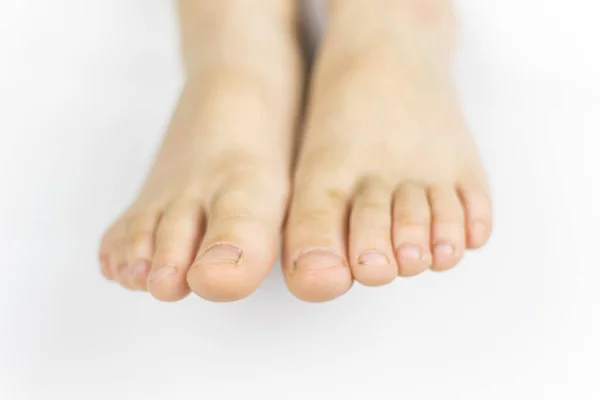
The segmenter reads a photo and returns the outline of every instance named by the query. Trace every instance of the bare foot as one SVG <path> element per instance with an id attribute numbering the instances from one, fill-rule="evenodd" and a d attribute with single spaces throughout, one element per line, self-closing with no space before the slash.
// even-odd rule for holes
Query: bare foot
<path id="1" fill-rule="evenodd" d="M 295 38 L 294 8 L 277 0 L 266 1 L 260 8 L 249 2 L 227 1 L 181 2 L 185 56 L 189 78 L 155 164 L 137 199 L 107 231 L 102 240 L 100 255 L 104 275 L 130 289 L 148 290 L 159 300 L 174 301 L 184 298 L 191 291 L 212 301 L 231 301 L 245 297 L 257 288 L 275 261 L 279 250 L 280 234 L 288 199 L 291 152 L 301 90 L 301 61 Z"/>
<path id="2" fill-rule="evenodd" d="M 289 288 L 299 298 L 309 301 L 326 301 L 341 295 L 350 288 L 354 280 L 373 286 L 387 284 L 399 276 L 412 276 L 431 268 L 437 271 L 447 270 L 458 263 L 466 248 L 479 248 L 489 239 L 492 223 L 492 214 L 485 176 L 476 147 L 467 129 L 455 97 L 450 68 L 454 34 L 454 21 L 449 0 L 359 1 L 331 1 L 330 18 L 314 77 L 304 142 L 295 176 L 294 191 L 285 234 L 284 271 Z"/>

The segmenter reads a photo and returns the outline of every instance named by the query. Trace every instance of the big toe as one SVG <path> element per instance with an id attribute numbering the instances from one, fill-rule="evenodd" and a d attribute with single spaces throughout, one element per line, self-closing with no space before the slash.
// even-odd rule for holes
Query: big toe
<path id="1" fill-rule="evenodd" d="M 187 274 L 187 282 L 193 292 L 208 300 L 222 302 L 239 300 L 253 293 L 265 278 L 276 259 L 279 247 L 279 234 L 285 209 L 286 195 L 282 185 L 273 185 L 277 180 L 262 182 L 247 181 L 230 183 L 222 187 L 213 198 L 207 211 L 208 218 L 206 232 L 203 242 L 192 265 Z"/>
<path id="2" fill-rule="evenodd" d="M 297 188 L 295 197 L 291 207 L 286 228 L 283 265 L 286 282 L 291 292 L 300 299 L 311 302 L 320 302 L 334 299 L 349 290 L 353 283 L 353 279 L 346 256 L 346 243 L 344 229 L 346 224 L 347 208 L 345 197 L 339 190 L 323 190 L 316 187 L 312 188 Z"/>

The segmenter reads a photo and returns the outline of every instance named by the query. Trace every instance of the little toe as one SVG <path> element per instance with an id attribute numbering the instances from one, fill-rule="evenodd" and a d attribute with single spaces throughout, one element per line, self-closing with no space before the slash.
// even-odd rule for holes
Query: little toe
<path id="1" fill-rule="evenodd" d="M 124 235 L 124 225 L 120 219 L 118 222 L 114 223 L 104 234 L 101 241 L 99 252 L 99 258 L 102 274 L 108 279 L 119 283 L 119 276 L 118 272 L 119 268 L 123 262 L 121 249 Z"/>
<path id="2" fill-rule="evenodd" d="M 202 232 L 202 209 L 199 201 L 182 201 L 173 205 L 166 210 L 157 228 L 155 250 L 151 270 L 147 280 L 147 287 L 151 294 L 159 300 L 172 302 L 180 300 L 187 296 L 190 290 L 186 280 L 186 274 L 198 248 Z"/>
<path id="3" fill-rule="evenodd" d="M 110 280 L 114 280 L 113 273 L 112 274 L 110 259 L 111 255 L 111 251 L 113 240 L 113 231 L 111 226 L 104 234 L 101 240 L 98 253 L 98 260 L 100 264 L 102 274 L 106 279 Z"/>
<path id="4" fill-rule="evenodd" d="M 111 273 L 109 257 L 108 253 L 104 253 L 100 255 L 99 259 L 101 267 L 101 272 L 104 277 L 109 280 L 113 280 L 112 273 Z"/>
<path id="5" fill-rule="evenodd" d="M 487 190 L 479 185 L 472 185 L 466 184 L 459 187 L 459 194 L 463 205 L 465 216 L 467 247 L 470 249 L 476 249 L 481 247 L 490 239 L 492 228 L 492 204 Z"/>
<path id="6" fill-rule="evenodd" d="M 192 291 L 203 298 L 213 301 L 235 301 L 248 296 L 258 288 L 276 260 L 279 248 L 281 226 L 284 215 L 286 200 L 285 185 L 272 185 L 272 182 L 257 182 L 250 179 L 246 181 L 229 183 L 216 193 L 208 207 L 206 233 L 195 260 L 187 273 L 187 281 Z"/>
<path id="7" fill-rule="evenodd" d="M 349 242 L 349 257 L 353 276 L 359 282 L 367 286 L 380 286 L 392 282 L 398 276 L 398 267 L 394 258 L 390 235 L 392 222 L 391 207 L 392 190 L 383 185 L 370 182 L 362 186 L 354 198 L 350 217 Z"/>
<path id="8" fill-rule="evenodd" d="M 431 246 L 433 255 L 433 264 L 432 269 L 436 271 L 443 271 L 454 267 L 462 257 L 464 253 L 465 245 L 464 211 L 458 196 L 454 188 L 449 186 L 438 186 L 429 189 L 429 200 L 432 218 Z"/>
<path id="9" fill-rule="evenodd" d="M 290 210 L 285 232 L 283 265 L 286 282 L 292 294 L 303 300 L 311 302 L 319 302 L 331 300 L 343 294 L 351 288 L 353 281 L 353 277 L 346 258 L 346 245 L 345 240 L 347 220 L 347 203 L 346 196 L 335 190 L 321 190 L 317 188 L 297 188 Z"/>
<path id="10" fill-rule="evenodd" d="M 392 234 L 396 257 L 399 267 L 399 275 L 406 277 L 413 276 L 421 273 L 430 267 L 432 263 L 432 256 L 430 252 L 430 236 L 431 214 L 426 192 L 424 188 L 414 183 L 404 183 L 398 187 L 394 195 L 393 204 L 393 227 Z"/>

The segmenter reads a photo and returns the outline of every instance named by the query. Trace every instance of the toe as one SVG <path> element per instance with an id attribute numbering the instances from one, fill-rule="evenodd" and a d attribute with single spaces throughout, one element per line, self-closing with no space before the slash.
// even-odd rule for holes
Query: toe
<path id="1" fill-rule="evenodd" d="M 290 291 L 299 298 L 306 301 L 316 302 L 332 300 L 349 290 L 352 285 L 353 280 L 346 256 L 346 244 L 345 237 L 347 221 L 347 198 L 341 191 L 316 188 L 296 187 L 295 194 L 290 210 L 285 232 L 283 265 L 285 278 Z"/>
<path id="2" fill-rule="evenodd" d="M 431 267 L 432 259 L 430 251 L 430 236 L 431 214 L 426 192 L 423 187 L 412 183 L 404 183 L 398 187 L 394 195 L 393 204 L 393 223 L 392 234 L 396 256 L 399 268 L 399 274 L 406 277 L 416 275 Z"/>
<path id="3" fill-rule="evenodd" d="M 273 185 L 277 180 L 256 181 L 242 179 L 241 183 L 233 180 L 216 192 L 207 208 L 207 224 L 206 233 L 194 262 L 187 275 L 187 281 L 191 290 L 201 297 L 213 301 L 235 301 L 250 295 L 262 282 L 276 260 L 279 247 L 280 231 L 284 214 L 286 201 L 285 185 Z"/>
<path id="4" fill-rule="evenodd" d="M 362 186 L 354 197 L 350 218 L 349 241 L 349 260 L 354 278 L 359 282 L 368 286 L 380 286 L 391 282 L 398 276 L 398 267 L 396 263 L 391 243 L 391 204 L 392 192 L 388 187 L 371 181 Z"/>
<path id="5" fill-rule="evenodd" d="M 129 266 L 127 260 L 127 254 L 125 244 L 125 238 L 123 235 L 122 237 L 116 238 L 112 244 L 108 258 L 109 269 L 112 279 L 120 284 L 124 287 L 130 289 L 135 289 L 131 282 L 131 276 Z"/>
<path id="6" fill-rule="evenodd" d="M 478 185 L 464 184 L 459 189 L 460 197 L 463 205 L 465 217 L 465 222 L 467 230 L 467 246 L 470 250 L 482 247 L 489 239 L 492 229 L 492 206 L 488 192 L 485 188 Z"/>
<path id="7" fill-rule="evenodd" d="M 101 243 L 99 256 L 102 268 L 102 272 L 107 278 L 116 282 L 129 289 L 133 289 L 129 278 L 126 248 L 125 246 L 126 240 L 127 225 L 124 219 L 120 218 L 108 229 L 103 238 Z"/>
<path id="8" fill-rule="evenodd" d="M 454 187 L 448 186 L 437 186 L 429 189 L 429 200 L 432 217 L 431 245 L 433 256 L 433 264 L 432 269 L 438 271 L 446 270 L 456 265 L 463 255 L 465 246 L 464 212 L 461 203 Z"/>
<path id="9" fill-rule="evenodd" d="M 112 250 L 111 252 L 113 241 L 112 227 L 105 232 L 101 241 L 98 255 L 98 259 L 100 263 L 101 268 L 101 272 L 106 279 L 110 280 L 114 280 L 113 273 L 111 267 L 111 258 Z"/>
<path id="10" fill-rule="evenodd" d="M 101 272 L 104 277 L 109 280 L 113 280 L 112 274 L 110 268 L 109 258 L 109 254 L 108 253 L 104 253 L 100 255 L 99 259 L 101 267 Z"/>
<path id="11" fill-rule="evenodd" d="M 157 228 L 155 250 L 151 270 L 147 282 L 148 291 L 156 298 L 163 301 L 177 301 L 183 299 L 189 292 L 189 287 L 186 281 L 186 274 L 194 258 L 200 242 L 202 231 L 202 208 L 199 201 L 181 201 L 166 209 Z"/>
<path id="12" fill-rule="evenodd" d="M 127 224 L 128 225 L 125 236 L 124 248 L 127 265 L 126 270 L 123 271 L 122 280 L 128 280 L 128 284 L 135 289 L 142 290 L 146 290 L 146 283 L 148 274 L 150 270 L 153 251 L 155 234 L 157 225 L 161 216 L 161 211 L 147 210 L 142 212 L 136 213 L 126 218 Z"/>

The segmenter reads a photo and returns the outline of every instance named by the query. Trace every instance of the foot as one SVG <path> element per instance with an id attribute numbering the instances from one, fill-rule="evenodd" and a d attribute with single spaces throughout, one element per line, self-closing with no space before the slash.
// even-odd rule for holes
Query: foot
<path id="1" fill-rule="evenodd" d="M 304 140 L 295 177 L 294 192 L 285 233 L 284 272 L 288 286 L 297 297 L 309 301 L 324 301 L 333 299 L 347 291 L 355 280 L 365 285 L 374 286 L 387 284 L 399 276 L 414 276 L 430 268 L 436 271 L 448 270 L 458 263 L 466 249 L 478 248 L 488 240 L 492 223 L 491 206 L 485 176 L 476 147 L 467 129 L 455 97 L 450 70 L 450 55 L 452 51 L 452 19 L 448 0 L 427 1 L 407 0 L 400 2 L 381 2 L 376 6 L 353 1 L 332 2 L 329 24 L 314 77 Z"/>
<path id="2" fill-rule="evenodd" d="M 183 43 L 188 49 L 188 65 L 192 71 L 155 164 L 137 199 L 107 231 L 102 239 L 100 257 L 104 276 L 130 289 L 147 290 L 156 298 L 165 301 L 181 300 L 191 291 L 212 301 L 233 301 L 247 296 L 257 288 L 275 262 L 279 249 L 281 227 L 287 205 L 292 144 L 301 84 L 300 61 L 296 49 L 291 15 L 271 9 L 241 2 L 222 1 L 192 6 L 184 14 L 203 18 L 203 13 L 209 13 L 213 23 L 196 32 L 193 23 L 184 24 L 184 29 L 191 29 L 189 36 L 199 38 Z M 193 55 L 194 48 L 202 52 L 202 59 Z"/>

